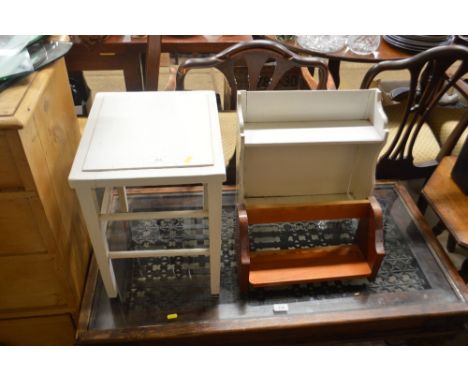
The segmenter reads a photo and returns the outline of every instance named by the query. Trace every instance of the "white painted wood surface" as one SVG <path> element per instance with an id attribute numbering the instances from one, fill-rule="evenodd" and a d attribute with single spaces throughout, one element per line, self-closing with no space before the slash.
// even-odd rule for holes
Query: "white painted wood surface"
<path id="1" fill-rule="evenodd" d="M 82 171 L 105 171 L 109 170 L 203 166 L 213 165 L 211 117 L 211 113 L 207 113 L 210 97 L 208 92 L 202 94 L 193 92 L 148 92 L 138 93 L 118 93 L 98 94 L 93 109 L 97 115 L 86 128 L 93 129 Z"/>
<path id="2" fill-rule="evenodd" d="M 239 102 L 245 123 L 266 122 L 292 122 L 315 121 L 358 120 L 365 120 L 369 118 L 369 107 L 374 108 L 376 90 L 334 90 L 313 91 L 307 90 L 299 91 L 240 91 L 241 98 L 245 97 L 245 103 Z"/>
<path id="3" fill-rule="evenodd" d="M 99 93 L 94 103 L 69 176 L 69 184 L 76 189 L 105 288 L 109 298 L 117 297 L 118 291 L 111 259 L 177 255 L 210 255 L 210 282 L 212 294 L 219 294 L 220 279 L 222 183 L 225 179 L 225 170 L 219 122 L 214 92 L 202 91 L 185 92 L 153 92 Z M 106 235 L 107 221 L 146 219 L 163 219 L 176 217 L 208 217 L 209 227 L 209 248 L 143 251 L 109 251 Z M 125 186 L 173 186 L 182 184 L 201 184 L 205 187 L 204 210 L 185 211 L 130 212 L 125 191 Z M 119 194 L 120 213 L 110 211 L 112 203 L 112 190 L 116 186 Z M 101 208 L 97 205 L 96 188 L 106 188 Z"/>
<path id="4" fill-rule="evenodd" d="M 216 99 L 213 91 L 193 91 L 181 92 L 150 92 L 98 93 L 89 116 L 69 177 L 69 182 L 72 187 L 105 187 L 111 185 L 115 187 L 128 186 L 174 185 L 200 182 L 205 183 L 215 176 L 222 182 L 225 178 L 225 169 Z M 168 111 L 163 113 L 164 119 L 170 119 L 170 114 L 174 115 L 177 121 L 184 121 L 184 124 L 174 128 L 179 132 L 175 133 L 168 127 L 164 134 L 159 134 L 155 143 L 156 132 L 149 133 L 151 122 L 144 123 L 138 118 L 124 118 L 125 124 L 121 121 L 118 126 L 119 131 L 127 131 L 116 136 L 113 132 L 108 116 L 100 113 L 101 104 L 107 99 L 115 99 L 115 97 L 129 104 L 139 104 L 140 98 L 144 100 L 149 108 L 152 103 L 149 99 L 159 102 L 163 99 L 170 100 L 176 106 L 171 107 L 166 104 Z M 164 166 L 151 166 L 148 158 L 154 156 L 154 147 L 161 147 Z M 156 121 L 160 115 L 159 109 L 151 106 L 151 111 L 144 111 L 147 120 Z M 126 145 L 122 136 L 129 136 L 128 143 L 135 146 L 132 150 L 121 149 Z M 202 120 L 209 121 L 209 128 L 204 127 L 198 136 L 198 126 Z M 204 105 L 202 109 L 195 109 L 189 106 L 192 102 L 199 106 Z M 206 138 L 208 143 L 196 144 L 202 137 Z M 141 131 L 145 131 L 148 139 L 142 140 Z M 136 154 L 139 159 L 134 160 L 133 151 L 142 151 Z M 135 124 L 135 120 L 140 120 L 142 128 Z M 127 106 L 128 110 L 138 109 L 138 107 Z M 140 153 L 148 149 L 150 154 Z M 191 127 L 190 134 L 184 132 Z M 190 154 L 185 148 L 191 147 Z M 93 147 L 92 152 L 88 152 L 91 145 Z M 133 134 L 140 137 L 131 138 Z M 168 148 L 174 144 L 173 150 Z M 192 119 L 199 122 L 192 123 Z M 192 140 L 193 134 L 197 137 Z M 129 164 L 122 163 L 127 160 Z"/>
<path id="5" fill-rule="evenodd" d="M 340 121 L 320 121 L 286 122 L 247 123 L 244 127 L 245 135 L 245 143 L 250 146 L 254 145 L 259 146 L 295 144 L 313 144 L 336 143 L 347 143 L 351 144 L 381 142 L 383 137 L 382 136 L 384 132 L 373 128 L 369 120 L 342 120 Z"/>
<path id="6" fill-rule="evenodd" d="M 152 212 L 154 211 L 140 212 L 114 213 L 102 214 L 100 216 L 100 221 L 121 221 L 144 220 L 156 220 L 163 219 L 186 218 L 201 218 L 208 217 L 208 212 L 203 210 L 182 210 L 178 211 L 174 211 Z"/>
<path id="7" fill-rule="evenodd" d="M 123 251 L 109 251 L 109 257 L 112 259 L 139 258 L 151 257 L 162 256 L 192 256 L 209 255 L 209 250 L 204 248 L 191 248 L 189 249 L 179 249 L 157 250 L 145 250 Z"/>
<path id="8" fill-rule="evenodd" d="M 339 201 L 343 196 L 347 199 L 366 199 L 372 192 L 375 180 L 375 171 L 378 155 L 385 142 L 387 135 L 386 125 L 387 119 L 380 102 L 380 93 L 376 90 L 355 90 L 351 91 L 321 91 L 239 92 L 238 109 L 240 128 L 238 163 L 239 201 L 249 204 L 258 203 L 262 197 L 280 203 L 282 198 L 288 199 L 296 197 L 307 199 L 332 201 L 335 196 Z"/>

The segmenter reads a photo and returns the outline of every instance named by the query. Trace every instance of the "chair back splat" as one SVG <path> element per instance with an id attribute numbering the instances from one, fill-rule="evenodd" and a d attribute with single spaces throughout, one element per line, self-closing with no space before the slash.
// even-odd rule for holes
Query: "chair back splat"
<path id="1" fill-rule="evenodd" d="M 176 90 L 183 90 L 185 77 L 189 70 L 199 68 L 215 68 L 223 73 L 231 89 L 229 109 L 235 109 L 237 100 L 237 90 L 273 90 L 277 88 L 284 75 L 290 70 L 294 68 L 313 70 L 318 69 L 318 82 L 310 75 L 303 76 L 309 88 L 316 89 L 325 89 L 328 77 L 328 68 L 320 59 L 300 56 L 292 52 L 284 46 L 274 41 L 260 40 L 238 43 L 220 53 L 208 58 L 193 58 L 180 65 L 177 73 Z M 237 64 L 243 64 L 247 67 L 246 79 L 239 78 L 239 73 L 236 69 Z M 264 66 L 273 66 L 272 74 L 264 81 Z"/>
<path id="2" fill-rule="evenodd" d="M 421 164 L 415 165 L 413 152 L 418 135 L 423 125 L 444 94 L 450 89 L 457 86 L 457 84 L 468 71 L 468 48 L 461 46 L 454 45 L 434 48 L 421 53 L 416 56 L 396 61 L 384 61 L 373 66 L 366 74 L 361 84 L 361 89 L 368 89 L 375 77 L 383 71 L 409 70 L 410 76 L 409 90 L 404 111 L 398 130 L 393 140 L 381 157 L 377 166 L 376 176 L 380 179 L 399 179 L 428 178 L 436 167 L 439 156 L 428 162 Z M 450 152 L 466 127 L 466 118 L 460 120 L 465 126 L 458 126 L 453 132 L 457 137 L 451 137 L 448 141 L 452 148 L 443 147 L 443 152 Z"/>

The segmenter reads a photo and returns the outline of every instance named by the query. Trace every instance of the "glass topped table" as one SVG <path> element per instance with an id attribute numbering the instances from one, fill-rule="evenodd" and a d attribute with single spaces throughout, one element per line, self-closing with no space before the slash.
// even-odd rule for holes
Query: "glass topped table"
<path id="1" fill-rule="evenodd" d="M 393 47 L 381 38 L 380 45 L 376 52 L 366 55 L 354 54 L 346 45 L 343 49 L 333 52 L 321 52 L 305 48 L 299 45 L 296 39 L 284 40 L 285 39 L 279 40 L 275 35 L 266 36 L 266 37 L 280 42 L 296 53 L 307 55 L 311 55 L 328 59 L 328 66 L 336 86 L 336 88 L 339 88 L 340 80 L 339 70 L 341 61 L 357 62 L 362 63 L 376 63 L 388 60 L 396 60 L 411 57 L 411 54 Z"/>
<path id="2" fill-rule="evenodd" d="M 237 283 L 237 265 L 235 253 L 234 191 L 225 191 L 223 202 L 221 289 L 219 298 L 211 296 L 209 286 L 209 266 L 203 258 L 148 259 L 129 259 L 116 262 L 115 267 L 122 282 L 120 299 L 109 300 L 94 265 L 90 271 L 78 327 L 77 342 L 83 344 L 99 343 L 222 344 L 264 344 L 333 343 L 354 341 L 453 335 L 462 331 L 468 319 L 467 289 L 427 225 L 405 188 L 401 184 L 383 183 L 376 187 L 375 194 L 384 211 L 385 259 L 375 281 L 358 280 L 328 282 L 251 290 L 248 295 L 240 295 Z M 200 220 L 183 220 L 133 222 L 126 226 L 120 221 L 111 227 L 111 246 L 118 248 L 172 248 L 206 243 L 206 222 Z M 274 246 L 318 245 L 325 243 L 342 243 L 351 240 L 356 224 L 351 220 L 343 222 L 308 222 L 252 226 L 251 231 L 255 250 Z M 202 204 L 202 195 L 196 191 L 188 194 L 172 193 L 149 194 L 144 190 L 129 191 L 130 208 L 137 211 L 156 207 L 162 203 L 173 208 L 193 207 Z M 274 313 L 275 304 L 287 304 L 288 312 Z M 175 313 L 178 319 L 169 320 L 168 315 Z"/>

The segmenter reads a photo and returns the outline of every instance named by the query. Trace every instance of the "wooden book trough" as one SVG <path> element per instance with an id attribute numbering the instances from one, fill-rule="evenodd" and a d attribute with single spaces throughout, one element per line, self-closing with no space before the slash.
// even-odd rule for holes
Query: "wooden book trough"
<path id="1" fill-rule="evenodd" d="M 376 161 L 388 134 L 385 128 L 387 119 L 382 109 L 379 90 L 357 90 L 353 91 L 315 91 L 239 92 L 238 113 L 240 130 L 237 155 L 238 183 L 238 217 L 239 227 L 238 252 L 240 287 L 242 292 L 246 292 L 250 286 L 255 287 L 363 277 L 371 279 L 376 276 L 384 255 L 381 207 L 371 194 L 374 186 Z M 358 227 L 353 244 L 287 250 L 250 251 L 248 225 L 315 220 L 333 220 L 359 218 Z"/>

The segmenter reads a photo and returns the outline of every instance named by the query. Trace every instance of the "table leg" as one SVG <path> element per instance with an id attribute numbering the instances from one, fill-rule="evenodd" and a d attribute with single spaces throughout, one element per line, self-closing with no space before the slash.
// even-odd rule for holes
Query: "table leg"
<path id="1" fill-rule="evenodd" d="M 127 197 L 126 188 L 125 186 L 121 187 L 117 187 L 118 192 L 119 204 L 120 212 L 129 212 L 128 201 Z"/>
<path id="2" fill-rule="evenodd" d="M 204 210 L 208 210 L 208 186 L 209 185 L 205 184 L 203 186 L 203 208 Z"/>
<path id="3" fill-rule="evenodd" d="M 103 282 L 107 293 L 108 297 L 112 298 L 117 297 L 118 291 L 112 263 L 108 256 L 108 245 L 106 235 L 101 228 L 101 224 L 98 217 L 99 212 L 99 208 L 96 196 L 95 191 L 87 188 L 77 189 L 77 193 L 90 238 Z"/>
<path id="4" fill-rule="evenodd" d="M 222 214 L 222 184 L 219 182 L 212 182 L 207 185 L 208 191 L 208 214 L 209 236 L 210 266 L 210 280 L 211 294 L 219 294 L 220 288 L 220 268 L 221 246 L 221 230 L 222 222 L 221 218 Z"/>
<path id="5" fill-rule="evenodd" d="M 328 66 L 330 73 L 334 81 L 337 90 L 339 88 L 340 82 L 340 76 L 339 72 L 340 68 L 340 60 L 329 59 Z"/>
<path id="6" fill-rule="evenodd" d="M 127 91 L 143 91 L 142 79 L 143 80 L 142 74 L 140 57 L 138 56 L 128 62 L 123 68 L 125 82 Z"/>

